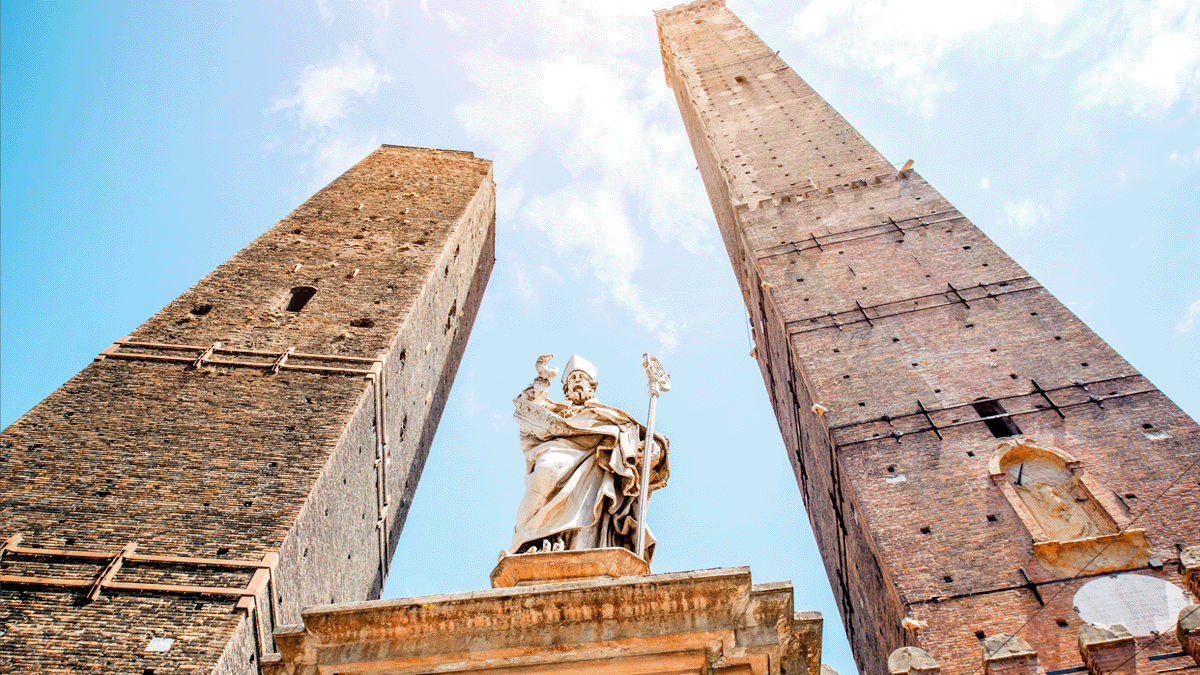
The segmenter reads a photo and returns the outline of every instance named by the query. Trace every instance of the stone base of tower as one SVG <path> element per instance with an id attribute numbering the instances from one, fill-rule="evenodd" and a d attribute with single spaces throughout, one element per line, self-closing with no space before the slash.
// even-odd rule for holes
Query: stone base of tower
<path id="1" fill-rule="evenodd" d="M 580 672 L 631 675 L 706 673 L 730 675 L 819 674 L 822 619 L 818 612 L 794 612 L 791 582 L 752 584 L 749 568 L 741 567 L 601 580 L 580 581 L 308 608 L 302 612 L 303 625 L 279 627 L 274 635 L 279 653 L 266 656 L 262 663 L 265 675 L 314 675 L 325 672 L 386 673 L 390 674 L 502 672 L 506 675 L 553 675 Z"/>

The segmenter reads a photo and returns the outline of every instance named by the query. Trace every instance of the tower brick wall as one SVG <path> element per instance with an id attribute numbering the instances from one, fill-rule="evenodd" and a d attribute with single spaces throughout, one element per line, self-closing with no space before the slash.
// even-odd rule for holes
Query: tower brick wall
<path id="1" fill-rule="evenodd" d="M 146 322 L 0 434 L 0 539 L 7 540 L 0 561 L 0 672 L 257 673 L 274 625 L 298 622 L 302 606 L 377 598 L 494 260 L 494 187 L 490 162 L 463 152 L 383 146 L 338 178 Z M 307 288 L 316 292 L 297 312 L 292 290 Z M 174 639 L 167 651 L 151 651 L 153 637 Z"/>
<path id="2" fill-rule="evenodd" d="M 1200 544 L 1199 429 L 1187 416 L 910 168 L 895 168 L 718 0 L 703 0 L 656 13 L 666 78 L 675 95 L 754 330 L 755 351 L 859 668 L 865 674 L 884 673 L 888 654 L 902 646 L 921 646 L 949 673 L 983 672 L 982 638 L 1016 633 L 1029 642 L 1046 671 L 1083 666 L 1076 639 L 1082 621 L 1071 608 L 1074 591 L 1101 571 L 1132 571 L 1180 585 L 1179 550 Z M 1093 544 L 1103 555 L 1090 567 L 1062 562 L 1075 553 L 1049 551 L 1049 537 L 1003 476 L 989 467 L 1002 441 L 1027 439 L 1056 448 L 1113 530 L 1127 531 Z M 1191 664 L 1173 637 L 1139 638 L 1138 663 L 1145 669 Z M 1109 560 L 1117 549 L 1129 552 L 1128 560 Z"/>

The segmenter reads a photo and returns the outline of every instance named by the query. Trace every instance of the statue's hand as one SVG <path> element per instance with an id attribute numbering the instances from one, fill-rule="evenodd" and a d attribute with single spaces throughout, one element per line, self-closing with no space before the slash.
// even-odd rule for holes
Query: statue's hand
<path id="1" fill-rule="evenodd" d="M 544 379 L 548 382 L 553 380 L 557 375 L 559 371 L 558 367 L 548 369 L 547 365 L 554 355 L 552 354 L 543 354 L 537 359 L 536 366 L 539 379 Z"/>

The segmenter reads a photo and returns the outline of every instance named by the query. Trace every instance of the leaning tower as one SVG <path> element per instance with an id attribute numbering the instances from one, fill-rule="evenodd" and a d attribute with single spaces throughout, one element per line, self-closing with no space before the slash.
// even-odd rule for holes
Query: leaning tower
<path id="1" fill-rule="evenodd" d="M 1196 424 L 1038 283 L 908 165 L 896 169 L 718 0 L 705 0 L 656 12 L 666 80 L 673 89 L 752 324 L 758 361 L 861 673 L 1153 673 L 1200 663 L 1200 612 L 1190 615 L 1200 583 L 1200 432 Z"/>
<path id="2" fill-rule="evenodd" d="M 276 626 L 297 622 L 302 606 L 377 598 L 494 260 L 494 187 L 490 162 L 462 152 L 383 146 L 338 178 L 126 337 L 0 434 L 0 673 L 258 673 Z"/>

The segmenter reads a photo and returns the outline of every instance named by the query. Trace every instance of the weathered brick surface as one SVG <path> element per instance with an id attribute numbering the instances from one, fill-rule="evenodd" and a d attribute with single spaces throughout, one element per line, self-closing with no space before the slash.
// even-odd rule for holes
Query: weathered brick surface
<path id="1" fill-rule="evenodd" d="M 337 373 L 328 367 L 364 369 L 371 364 L 308 360 L 327 370 L 267 372 L 275 357 L 213 355 L 217 360 L 253 359 L 256 366 L 208 365 L 111 357 L 95 362 L 0 434 L 0 538 L 22 533 L 22 546 L 112 551 L 136 540 L 138 553 L 225 559 L 259 559 L 270 552 L 280 554 L 272 586 L 258 595 L 274 623 L 295 623 L 303 606 L 375 598 L 383 584 L 378 522 L 386 529 L 387 557 L 394 549 L 494 259 L 494 189 L 489 162 L 467 153 L 384 146 L 337 179 L 137 329 L 134 341 L 205 346 L 218 341 L 226 348 L 382 359 L 383 417 L 378 420 L 375 384 L 362 373 Z M 17 672 L 256 673 L 261 646 L 245 611 L 235 611 L 236 597 L 108 590 L 97 603 L 81 602 L 78 590 L 6 584 L 0 591 L 0 668 Z M 245 588 L 252 571 L 126 564 L 116 580 Z M 94 578 L 99 568 L 84 561 L 9 556 L 1 563 L 5 575 Z M 306 284 L 318 291 L 300 313 L 283 310 L 290 289 Z M 175 637 L 174 647 L 162 654 L 143 652 L 154 635 Z M 198 351 L 124 348 L 126 352 L 196 356 Z M 382 425 L 386 437 L 380 470 L 376 459 Z"/>
<path id="2" fill-rule="evenodd" d="M 1069 602 L 1077 585 L 1043 566 L 1032 552 L 1032 538 L 988 473 L 987 463 L 998 443 L 970 402 L 998 398 L 1024 433 L 1074 455 L 1100 490 L 1095 496 L 1119 524 L 1145 529 L 1161 568 L 1138 570 L 1183 585 L 1175 570 L 1176 546 L 1199 542 L 1200 431 L 1194 423 L 913 171 L 898 172 L 718 0 L 704 0 L 657 13 L 666 77 L 673 89 L 754 327 L 757 356 L 861 672 L 884 673 L 887 654 L 905 644 L 925 647 L 947 673 L 972 673 L 982 666 L 981 635 L 1018 634 L 1029 642 L 1048 671 L 1082 665 L 1075 642 L 1079 621 Z M 1177 641 L 1165 634 L 1137 658 L 1179 651 Z M 1047 599 L 1067 588 L 1042 610 L 1017 570 L 1024 569 Z M 917 634 L 900 628 L 905 615 L 927 623 Z"/>

